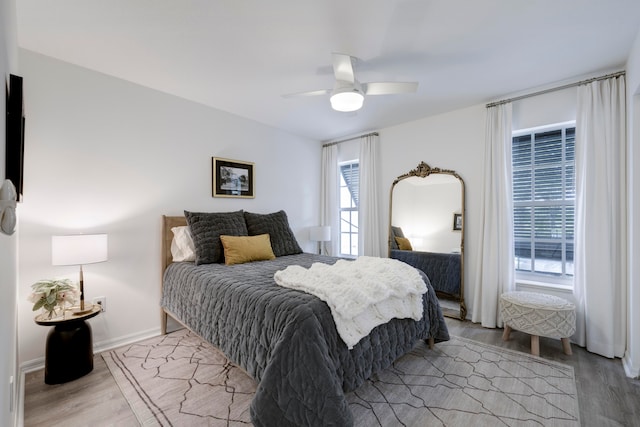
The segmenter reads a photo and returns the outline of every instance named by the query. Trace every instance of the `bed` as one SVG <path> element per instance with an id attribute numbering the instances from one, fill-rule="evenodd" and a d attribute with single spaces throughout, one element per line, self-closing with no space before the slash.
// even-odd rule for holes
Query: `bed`
<path id="1" fill-rule="evenodd" d="M 429 278 L 432 286 L 438 295 L 442 295 L 448 297 L 457 296 L 460 294 L 461 274 L 461 253 L 440 253 L 408 250 L 390 249 L 390 257 L 404 262 L 424 272 Z"/>
<path id="2" fill-rule="evenodd" d="M 394 319 L 377 327 L 349 350 L 338 334 L 329 307 L 316 296 L 278 286 L 273 279 L 274 273 L 291 265 L 310 267 L 314 262 L 335 263 L 337 258 L 305 253 L 285 254 L 274 240 L 273 247 L 277 255 L 274 259 L 227 265 L 220 263 L 174 262 L 170 249 L 173 238 L 172 228 L 186 225 L 185 217 L 163 216 L 162 263 L 161 330 L 166 334 L 167 316 L 170 316 L 217 347 L 259 383 L 250 409 L 252 421 L 256 426 L 353 426 L 353 419 L 344 394 L 357 389 L 365 380 L 389 367 L 395 359 L 411 350 L 419 340 L 427 340 L 430 345 L 450 339 L 435 293 L 423 274 L 428 290 L 423 297 L 424 314 L 422 320 Z"/>
<path id="3" fill-rule="evenodd" d="M 404 243 L 405 247 L 401 248 L 399 244 L 402 240 L 408 242 L 401 227 L 397 226 L 390 226 L 390 244 L 389 257 L 395 259 L 402 261 L 422 271 L 426 274 L 438 296 L 448 298 L 459 299 L 462 294 L 462 279 L 461 275 L 462 269 L 462 256 L 460 252 L 443 253 L 437 252 L 417 251 L 413 250 L 410 243 Z"/>

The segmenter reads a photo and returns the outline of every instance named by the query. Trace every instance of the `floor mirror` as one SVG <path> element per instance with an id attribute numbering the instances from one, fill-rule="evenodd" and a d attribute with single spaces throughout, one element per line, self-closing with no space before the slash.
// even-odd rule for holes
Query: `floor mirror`
<path id="1" fill-rule="evenodd" d="M 423 271 L 429 279 L 441 303 L 444 315 L 464 320 L 467 312 L 464 297 L 464 256 L 465 188 L 463 179 L 453 170 L 434 168 L 422 161 L 417 168 L 397 177 L 392 183 L 390 192 L 389 227 L 389 257 L 403 261 Z"/>

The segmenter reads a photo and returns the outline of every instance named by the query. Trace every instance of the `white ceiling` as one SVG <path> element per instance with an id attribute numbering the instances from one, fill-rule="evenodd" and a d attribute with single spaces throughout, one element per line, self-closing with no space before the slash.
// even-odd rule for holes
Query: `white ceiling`
<path id="1" fill-rule="evenodd" d="M 640 24 L 640 0 L 231 0 L 17 0 L 19 46 L 36 52 L 220 109 L 317 140 L 327 140 L 361 133 L 484 102 L 552 83 L 623 68 Z M 356 113 L 333 112 L 327 96 L 295 98 L 284 98 L 280 95 L 333 87 L 331 52 L 347 53 L 359 58 L 355 71 L 360 81 L 419 81 L 417 94 L 366 97 L 364 107 Z"/>

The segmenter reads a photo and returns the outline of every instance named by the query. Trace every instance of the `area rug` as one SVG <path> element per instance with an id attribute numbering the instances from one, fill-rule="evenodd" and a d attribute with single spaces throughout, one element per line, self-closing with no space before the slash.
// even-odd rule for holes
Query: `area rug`
<path id="1" fill-rule="evenodd" d="M 458 337 L 452 337 L 451 341 L 437 344 L 432 351 L 422 342 L 411 352 L 402 357 L 380 375 L 374 377 L 347 396 L 357 426 L 579 426 L 579 409 L 573 368 L 563 364 Z M 186 329 L 101 354 L 142 426 L 242 426 L 251 425 L 249 407 L 257 384 L 241 369 L 229 362 L 220 351 Z"/>

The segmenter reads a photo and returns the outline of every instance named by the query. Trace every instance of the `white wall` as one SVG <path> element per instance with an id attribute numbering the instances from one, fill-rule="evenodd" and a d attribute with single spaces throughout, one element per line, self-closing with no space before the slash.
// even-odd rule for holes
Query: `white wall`
<path id="1" fill-rule="evenodd" d="M 627 323 L 628 337 L 628 347 L 623 361 L 627 375 L 633 377 L 640 377 L 640 170 L 640 109 L 640 32 L 639 32 L 628 59 L 626 80 L 627 86 L 627 104 L 628 144 L 629 144 L 627 169 L 628 173 L 628 215 L 629 221 L 628 228 L 629 242 L 628 249 L 629 253 L 628 264 L 628 318 Z"/>
<path id="2" fill-rule="evenodd" d="M 14 424 L 16 417 L 16 385 L 18 381 L 17 372 L 17 313 L 16 306 L 17 264 L 17 234 L 10 236 L 0 233 L 0 283 L 2 287 L 2 296 L 0 300 L 0 362 L 0 425 L 9 426 Z M 2 96 L 4 100 L 5 83 L 10 73 L 17 73 L 17 56 L 15 0 L 0 0 L 0 76 L 2 76 Z M 5 101 L 0 101 L 0 186 L 5 176 L 5 136 L 6 108 Z"/>
<path id="3" fill-rule="evenodd" d="M 85 292 L 88 301 L 97 296 L 106 296 L 108 311 L 91 320 L 96 349 L 159 332 L 160 244 L 161 214 L 182 214 L 183 210 L 202 211 L 226 211 L 239 209 L 265 213 L 284 209 L 304 250 L 312 251 L 316 248 L 308 239 L 308 227 L 317 225 L 321 142 L 305 139 L 220 111 L 27 51 L 20 50 L 20 68 L 25 84 L 26 135 L 24 200 L 21 213 L 19 265 L 19 298 L 20 360 L 28 368 L 43 362 L 46 328 L 35 325 L 28 297 L 31 284 L 39 279 L 60 276 L 77 279 L 77 267 L 51 267 L 50 241 L 53 234 L 105 232 L 109 239 L 109 262 L 85 266 Z M 255 162 L 256 199 L 211 198 L 211 156 Z"/>
<path id="4" fill-rule="evenodd" d="M 555 91 L 545 94 L 520 100 L 513 102 L 512 127 L 513 131 L 572 121 L 576 119 L 577 101 L 577 87 L 572 87 L 563 90 Z"/>

